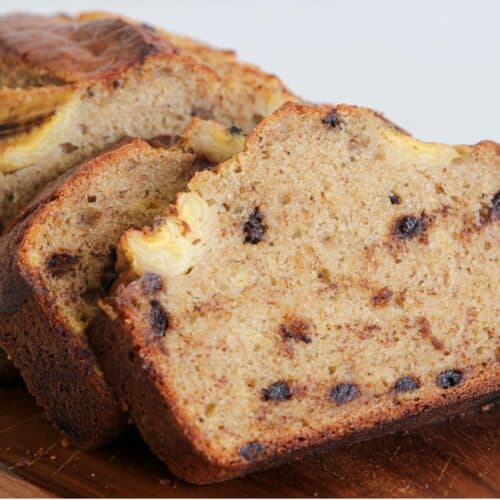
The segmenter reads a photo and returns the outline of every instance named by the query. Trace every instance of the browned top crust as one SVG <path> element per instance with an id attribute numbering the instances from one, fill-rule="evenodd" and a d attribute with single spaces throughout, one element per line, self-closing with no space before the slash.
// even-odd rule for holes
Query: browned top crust
<path id="1" fill-rule="evenodd" d="M 98 19 L 80 22 L 65 16 L 48 17 L 24 14 L 13 14 L 0 17 L 0 65 L 5 68 L 24 66 L 24 71 L 31 73 L 30 84 L 36 77 L 43 83 L 62 84 L 97 79 L 114 73 L 132 65 L 143 63 L 146 56 L 153 54 L 174 54 L 178 50 L 147 27 L 128 23 L 121 19 L 114 18 Z"/>

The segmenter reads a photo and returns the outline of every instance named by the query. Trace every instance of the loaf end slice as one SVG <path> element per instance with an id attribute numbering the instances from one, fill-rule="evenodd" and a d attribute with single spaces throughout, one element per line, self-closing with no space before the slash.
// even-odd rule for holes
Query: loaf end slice
<path id="1" fill-rule="evenodd" d="M 101 304 L 102 312 L 91 328 L 91 340 L 105 375 L 147 442 L 177 475 L 194 483 L 208 483 L 240 475 L 317 449 L 419 424 L 433 417 L 451 414 L 500 395 L 499 299 L 496 277 L 499 273 L 500 145 L 487 141 L 474 146 L 450 146 L 420 142 L 404 134 L 370 110 L 344 105 L 333 108 L 287 104 L 263 122 L 249 137 L 244 151 L 211 171 L 196 174 L 188 189 L 152 228 L 128 230 L 118 245 L 118 266 L 122 277 L 112 295 Z M 153 290 L 144 284 L 154 276 L 156 285 Z"/>
<path id="2" fill-rule="evenodd" d="M 187 129 L 183 137 L 168 149 L 162 147 L 169 139 L 164 137 L 151 141 L 151 145 L 141 139 L 131 139 L 79 167 L 48 188 L 17 218 L 12 227 L 0 240 L 0 268 L 4 270 L 0 279 L 0 343 L 10 355 L 19 369 L 30 391 L 58 429 L 66 435 L 72 444 L 82 448 L 95 447 L 116 437 L 124 429 L 126 417 L 106 384 L 84 331 L 96 312 L 98 297 L 109 290 L 115 278 L 116 245 L 120 235 L 125 229 L 150 223 L 175 197 L 197 170 L 211 167 L 215 157 L 219 160 L 241 150 L 244 140 L 243 135 L 216 123 L 196 120 Z"/>

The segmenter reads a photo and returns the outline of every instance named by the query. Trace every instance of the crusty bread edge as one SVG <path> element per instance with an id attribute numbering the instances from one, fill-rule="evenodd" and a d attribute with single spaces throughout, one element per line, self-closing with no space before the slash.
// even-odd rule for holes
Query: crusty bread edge
<path id="1" fill-rule="evenodd" d="M 58 200 L 64 198 L 71 190 L 73 185 L 93 176 L 95 172 L 122 156 L 129 150 L 150 148 L 146 141 L 138 139 L 129 139 L 122 141 L 106 152 L 69 171 L 56 181 L 50 184 L 20 213 L 0 239 L 0 269 L 5 270 L 0 276 L 0 344 L 12 359 L 15 366 L 19 368 L 29 390 L 59 430 L 63 432 L 72 444 L 80 448 L 94 448 L 112 440 L 124 431 L 126 420 L 102 375 L 95 370 L 96 358 L 91 348 L 77 341 L 71 328 L 59 314 L 49 292 L 44 286 L 36 270 L 30 266 L 25 257 L 31 242 L 31 235 L 36 232 L 37 224 L 57 208 Z M 62 391 L 69 398 L 63 402 L 54 396 Z M 68 364 L 69 355 L 74 360 Z M 61 387 L 64 382 L 68 387 Z"/>

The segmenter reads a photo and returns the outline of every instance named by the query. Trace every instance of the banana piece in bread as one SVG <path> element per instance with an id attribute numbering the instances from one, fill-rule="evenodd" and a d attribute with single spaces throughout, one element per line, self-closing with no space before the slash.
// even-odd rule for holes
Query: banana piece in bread
<path id="1" fill-rule="evenodd" d="M 147 26 L 107 14 L 88 13 L 76 18 L 61 16 L 47 17 L 23 14 L 0 16 L 0 231 L 23 205 L 45 184 L 70 168 L 126 136 L 154 137 L 160 135 L 178 135 L 188 125 L 193 116 L 215 119 L 228 126 L 234 125 L 248 131 L 274 109 L 287 100 L 295 99 L 277 78 L 238 61 L 233 53 L 210 48 Z"/>
<path id="2" fill-rule="evenodd" d="M 90 339 L 106 377 L 149 446 L 181 478 L 200 484 L 226 479 L 297 457 L 308 451 L 408 427 L 476 405 L 500 394 L 500 297 L 498 292 L 500 227 L 500 145 L 486 141 L 470 147 L 424 143 L 409 137 L 368 109 L 351 106 L 312 107 L 288 103 L 263 122 L 248 137 L 244 151 L 214 169 L 196 174 L 186 190 L 152 228 L 127 230 L 118 244 L 118 268 L 123 274 L 116 289 L 101 305 L 103 311 L 90 328 Z M 153 277 L 158 285 L 153 289 L 144 285 Z"/>
<path id="3" fill-rule="evenodd" d="M 156 139 L 151 142 L 153 146 L 140 139 L 132 139 L 80 166 L 50 187 L 19 215 L 9 231 L 0 240 L 0 342 L 19 368 L 28 388 L 56 426 L 74 445 L 84 448 L 95 447 L 112 439 L 123 430 L 126 418 L 105 383 L 85 334 L 86 327 L 96 313 L 98 297 L 110 288 L 115 278 L 116 244 L 121 233 L 129 227 L 140 227 L 153 221 L 154 217 L 175 200 L 175 194 L 184 189 L 195 171 L 210 167 L 214 161 L 221 161 L 242 150 L 245 136 L 233 127 L 229 129 L 217 123 L 195 119 L 186 131 L 182 139 L 169 149 L 163 149 Z M 157 283 L 152 278 L 147 285 L 153 290 Z"/>

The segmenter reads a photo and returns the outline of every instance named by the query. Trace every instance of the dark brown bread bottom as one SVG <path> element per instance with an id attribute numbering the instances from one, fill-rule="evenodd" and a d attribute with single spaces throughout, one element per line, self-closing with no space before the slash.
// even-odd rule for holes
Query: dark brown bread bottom
<path id="1" fill-rule="evenodd" d="M 93 448 L 113 439 L 123 432 L 126 425 L 126 418 L 120 411 L 102 376 L 92 368 L 95 364 L 95 356 L 90 348 L 83 348 L 81 343 L 75 342 L 61 330 L 56 336 L 49 323 L 44 317 L 43 305 L 35 297 L 33 289 L 29 290 L 19 282 L 19 287 L 12 287 L 16 294 L 9 300 L 4 300 L 0 305 L 3 332 L 2 341 L 7 352 L 16 353 L 15 362 L 23 377 L 29 391 L 36 396 L 38 404 L 44 408 L 55 424 L 70 440 L 76 440 L 81 448 Z M 6 268 L 5 273 L 0 280 L 9 280 L 9 272 L 15 272 L 12 261 Z M 2 246 L 0 252 L 6 255 L 14 256 L 13 249 Z M 23 223 L 12 231 L 22 235 Z M 7 241 L 14 246 L 17 239 L 14 235 Z M 8 314 L 18 307 L 17 314 Z M 59 335 L 66 338 L 62 343 Z M 79 362 L 67 362 L 71 359 Z"/>
<path id="2" fill-rule="evenodd" d="M 18 374 L 16 370 L 8 358 L 6 353 L 0 349 L 0 385 L 8 384 L 17 378 Z"/>
<path id="3" fill-rule="evenodd" d="M 156 455 L 168 464 L 172 473 L 189 482 L 200 485 L 223 481 L 294 460 L 311 453 L 373 438 L 386 434 L 415 428 L 435 419 L 455 415 L 500 397 L 500 392 L 493 382 L 469 380 L 460 391 L 436 404 L 428 405 L 424 402 L 420 413 L 414 414 L 414 408 L 406 408 L 404 414 L 388 419 L 380 414 L 380 422 L 375 421 L 350 433 L 317 441 L 288 443 L 274 456 L 268 456 L 265 464 L 249 461 L 247 465 L 220 466 L 209 460 L 194 447 L 189 437 L 189 429 L 183 429 L 173 417 L 173 410 L 166 401 L 160 379 L 154 376 L 154 367 L 142 356 L 134 339 L 149 328 L 142 315 L 126 315 L 130 310 L 130 304 L 122 303 L 122 315 L 112 321 L 104 312 L 95 318 L 89 329 L 90 341 L 99 362 L 105 369 L 106 377 L 115 392 L 117 397 L 124 405 L 145 441 Z"/>

